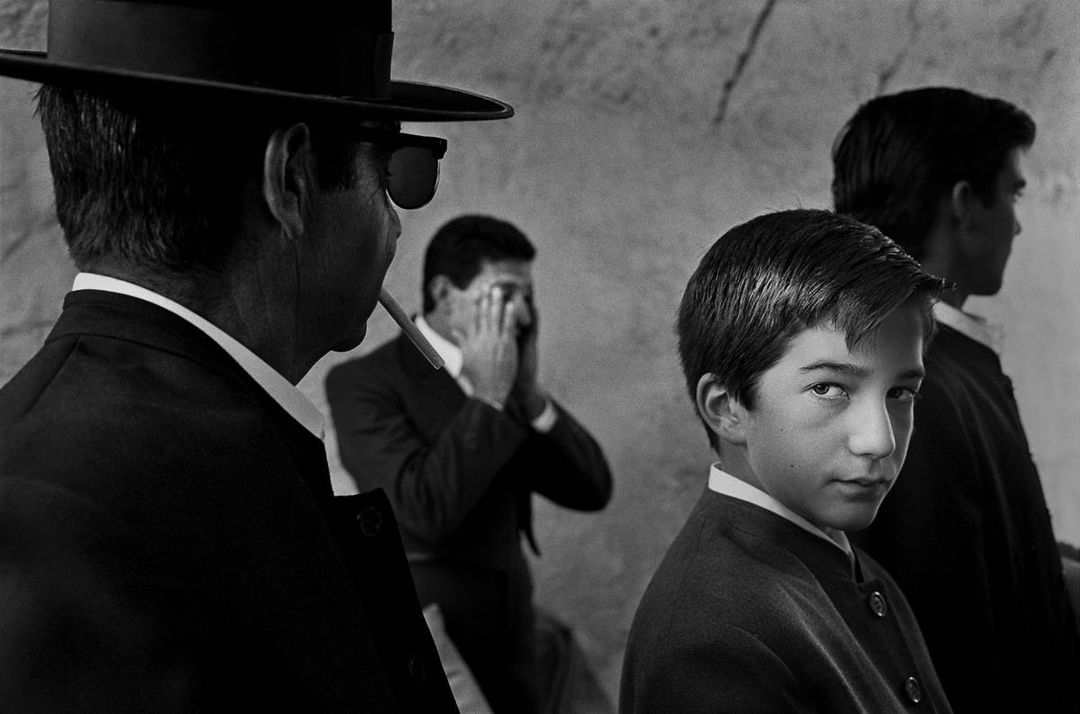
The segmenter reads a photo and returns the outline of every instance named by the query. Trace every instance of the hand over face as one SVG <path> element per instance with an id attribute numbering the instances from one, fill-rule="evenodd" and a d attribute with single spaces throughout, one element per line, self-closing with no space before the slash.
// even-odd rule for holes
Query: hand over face
<path id="1" fill-rule="evenodd" d="M 519 351 L 514 303 L 506 301 L 502 290 L 497 286 L 490 290 L 483 290 L 473 299 L 471 319 L 464 320 L 464 328 L 454 329 L 454 338 L 462 352 L 463 358 L 462 374 L 472 383 L 475 397 L 486 401 L 504 404 L 517 379 L 519 370 Z"/>
<path id="2" fill-rule="evenodd" d="M 524 395 L 528 395 L 537 391 L 538 353 L 537 348 L 538 324 L 538 315 L 530 296 L 522 299 L 522 306 L 514 303 L 518 329 L 517 339 L 519 346 L 519 367 L 514 389 Z"/>

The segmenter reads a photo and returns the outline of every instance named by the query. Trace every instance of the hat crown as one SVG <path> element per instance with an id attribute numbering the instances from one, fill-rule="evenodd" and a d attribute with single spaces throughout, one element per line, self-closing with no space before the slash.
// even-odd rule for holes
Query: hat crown
<path id="1" fill-rule="evenodd" d="M 305 13 L 274 13 L 251 2 L 146 2 L 142 0 L 51 0 L 48 53 L 49 60 L 116 71 L 336 97 L 382 99 L 389 96 L 392 39 L 389 2 L 318 2 L 305 4 Z"/>
<path id="2" fill-rule="evenodd" d="M 0 75 L 49 84 L 140 94 L 148 90 L 164 90 L 182 102 L 199 102 L 228 97 L 336 112 L 360 119 L 382 118 L 403 121 L 471 121 L 512 117 L 514 109 L 504 102 L 452 87 L 390 80 L 393 37 L 391 0 L 308 0 L 283 12 L 281 4 L 242 0 L 50 0 L 48 52 L 0 48 Z"/>

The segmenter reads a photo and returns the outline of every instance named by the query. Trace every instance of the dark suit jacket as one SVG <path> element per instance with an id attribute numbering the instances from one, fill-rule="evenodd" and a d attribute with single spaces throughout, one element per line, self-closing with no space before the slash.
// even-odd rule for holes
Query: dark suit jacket
<path id="1" fill-rule="evenodd" d="M 580 510 L 602 509 L 610 497 L 613 482 L 598 444 L 561 406 L 552 432 L 541 435 L 530 428 L 509 403 L 506 414 L 466 395 L 445 371 L 435 371 L 402 335 L 360 359 L 336 366 L 327 376 L 326 389 L 343 463 L 362 489 L 385 487 L 401 525 L 422 602 L 438 602 L 446 617 L 447 629 L 487 693 L 490 689 L 486 661 L 512 661 L 523 630 L 531 627 L 531 583 L 518 532 L 530 535 L 531 495 L 534 491 L 561 505 Z M 491 635 L 481 645 L 477 633 Z"/>
<path id="2" fill-rule="evenodd" d="M 942 324 L 925 357 L 927 376 L 915 407 L 915 428 L 904 467 L 873 524 L 855 539 L 893 574 L 912 604 L 951 702 L 960 712 L 1007 711 L 1080 712 L 1080 661 L 1075 624 L 1064 586 L 1061 563 L 1036 467 L 1033 462 L 1010 382 L 992 350 Z"/>
<path id="3" fill-rule="evenodd" d="M 763 508 L 707 489 L 674 541 L 648 587 L 631 628 L 623 667 L 620 712 L 736 713 L 819 712 L 823 714 L 950 711 L 913 614 L 898 587 L 872 559 L 857 551 L 854 566 L 840 549 Z"/>
<path id="4" fill-rule="evenodd" d="M 457 711 L 420 612 L 389 503 L 378 493 L 342 500 L 332 497 L 323 445 L 285 412 L 214 342 L 179 317 L 141 300 L 103 292 L 83 291 L 68 295 L 62 315 L 40 351 L 0 392 L 0 711 L 28 711 Z"/>

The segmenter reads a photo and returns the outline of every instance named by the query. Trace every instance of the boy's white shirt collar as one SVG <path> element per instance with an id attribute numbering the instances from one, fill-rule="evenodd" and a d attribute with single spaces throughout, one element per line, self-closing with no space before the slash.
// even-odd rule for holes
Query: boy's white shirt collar
<path id="1" fill-rule="evenodd" d="M 261 387 L 292 417 L 317 438 L 323 439 L 325 431 L 323 416 L 316 406 L 298 389 L 257 355 L 234 338 L 204 318 L 176 302 L 144 287 L 122 280 L 98 274 L 82 272 L 75 277 L 71 291 L 95 290 L 122 294 L 149 302 L 171 312 L 196 327 L 226 351 L 253 380 Z"/>
<path id="2" fill-rule="evenodd" d="M 463 366 L 463 354 L 459 347 L 445 338 L 433 329 L 423 316 L 418 314 L 414 319 L 414 323 L 422 334 L 432 345 L 444 362 L 444 368 L 447 372 L 458 384 L 466 395 L 471 397 L 474 391 L 471 382 L 462 374 Z M 531 423 L 533 429 L 541 433 L 548 433 L 553 427 L 558 415 L 550 399 L 546 399 L 544 410 Z"/>
<path id="3" fill-rule="evenodd" d="M 739 479 L 721 469 L 719 463 L 713 463 L 710 468 L 708 487 L 713 491 L 760 507 L 786 519 L 808 532 L 827 541 L 842 550 L 850 559 L 853 555 L 852 548 L 845 534 L 841 531 L 835 531 L 836 537 L 832 536 L 803 517 L 788 508 L 775 498 L 754 486 Z"/>
<path id="4" fill-rule="evenodd" d="M 942 301 L 937 301 L 933 307 L 933 313 L 936 320 L 940 323 L 944 324 L 1000 354 L 1003 341 L 1003 331 L 1000 325 L 992 323 L 981 317 L 958 309 Z"/>

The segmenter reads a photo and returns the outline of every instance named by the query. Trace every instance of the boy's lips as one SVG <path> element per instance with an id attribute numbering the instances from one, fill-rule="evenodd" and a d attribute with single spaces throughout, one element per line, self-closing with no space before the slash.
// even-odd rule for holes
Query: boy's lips
<path id="1" fill-rule="evenodd" d="M 870 490 L 890 487 L 893 479 L 876 477 L 866 477 L 864 478 L 857 478 L 837 479 L 836 483 L 853 488 Z"/>

